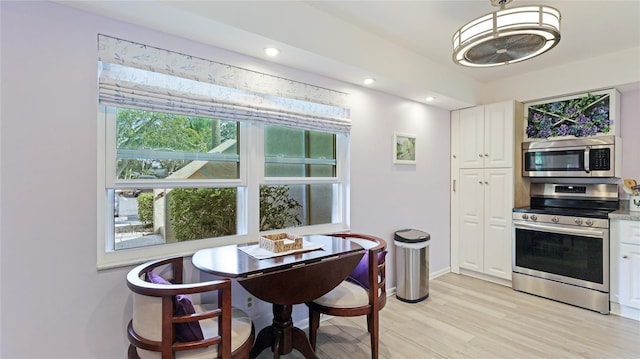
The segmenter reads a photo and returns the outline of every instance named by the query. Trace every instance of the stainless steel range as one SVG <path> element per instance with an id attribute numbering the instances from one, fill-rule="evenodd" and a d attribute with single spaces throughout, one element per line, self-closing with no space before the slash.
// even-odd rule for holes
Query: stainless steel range
<path id="1" fill-rule="evenodd" d="M 512 284 L 514 289 L 597 311 L 603 314 L 609 313 L 609 226 L 608 213 L 618 208 L 618 190 L 616 184 L 580 184 L 532 183 L 530 191 L 530 207 L 513 209 L 513 273 Z"/>

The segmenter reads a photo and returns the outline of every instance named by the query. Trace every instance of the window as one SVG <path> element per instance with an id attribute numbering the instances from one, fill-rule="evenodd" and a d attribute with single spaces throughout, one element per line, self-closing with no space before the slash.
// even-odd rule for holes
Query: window
<path id="1" fill-rule="evenodd" d="M 115 169 L 110 168 L 107 173 L 115 178 L 113 188 L 108 189 L 108 195 L 114 199 L 114 250 L 236 234 L 236 220 L 220 214 L 225 213 L 236 214 L 237 192 L 235 188 L 182 188 L 194 179 L 239 179 L 238 130 L 238 122 L 121 108 L 116 110 L 116 158 Z"/>
<path id="2" fill-rule="evenodd" d="M 205 60 L 99 35 L 99 163 L 99 172 L 98 268 L 107 268 L 178 253 L 187 254 L 204 247 L 256 241 L 260 233 L 285 230 L 296 234 L 318 233 L 348 229 L 348 176 L 348 110 L 331 103 L 342 100 L 344 94 Z M 208 73 L 183 73 L 194 69 L 205 69 Z M 155 62 L 141 64 L 150 59 Z"/>
<path id="3" fill-rule="evenodd" d="M 272 184 L 262 184 L 260 190 L 282 198 L 276 208 L 269 202 L 261 199 L 261 213 L 273 211 L 295 214 L 284 226 L 294 225 L 301 226 L 328 224 L 340 221 L 339 210 L 334 204 L 340 196 L 340 187 L 337 182 L 336 134 L 267 125 L 265 129 L 265 181 Z M 263 230 L 278 229 L 273 227 L 262 227 Z M 287 190 L 286 199 L 280 192 Z"/>

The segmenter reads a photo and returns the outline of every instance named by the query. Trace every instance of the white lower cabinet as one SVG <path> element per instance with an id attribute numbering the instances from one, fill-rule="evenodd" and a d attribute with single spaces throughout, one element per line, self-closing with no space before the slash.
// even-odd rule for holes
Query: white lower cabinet
<path id="1" fill-rule="evenodd" d="M 496 169 L 460 169 L 459 178 L 459 228 L 460 268 L 466 269 L 511 281 L 511 219 L 513 203 L 513 170 L 508 168 L 498 168 Z"/>
<path id="2" fill-rule="evenodd" d="M 640 221 L 624 220 L 611 220 L 611 236 L 610 240 L 611 246 L 611 291 L 610 295 L 611 301 L 611 311 L 616 314 L 637 320 L 640 320 Z"/>
<path id="3" fill-rule="evenodd" d="M 640 245 L 632 245 L 622 243 L 624 244 L 620 244 L 619 251 L 620 256 L 618 269 L 619 273 L 618 279 L 619 297 L 620 304 L 628 307 L 640 310 Z"/>

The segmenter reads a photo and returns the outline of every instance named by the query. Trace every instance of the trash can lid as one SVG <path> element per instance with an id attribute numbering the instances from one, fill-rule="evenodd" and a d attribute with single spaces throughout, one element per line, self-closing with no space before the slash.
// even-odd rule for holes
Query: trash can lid
<path id="1" fill-rule="evenodd" d="M 400 242 L 410 242 L 408 243 L 417 242 L 424 242 L 430 240 L 430 234 L 419 230 L 413 229 L 404 229 L 395 232 L 394 239 Z"/>

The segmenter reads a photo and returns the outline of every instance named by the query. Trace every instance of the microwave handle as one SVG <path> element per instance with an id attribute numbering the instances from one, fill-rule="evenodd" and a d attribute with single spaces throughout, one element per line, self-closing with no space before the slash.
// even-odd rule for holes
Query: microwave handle
<path id="1" fill-rule="evenodd" d="M 586 146 L 584 153 L 584 165 L 585 171 L 586 173 L 590 173 L 590 169 L 589 165 L 590 159 L 590 151 L 591 147 L 590 146 Z"/>

